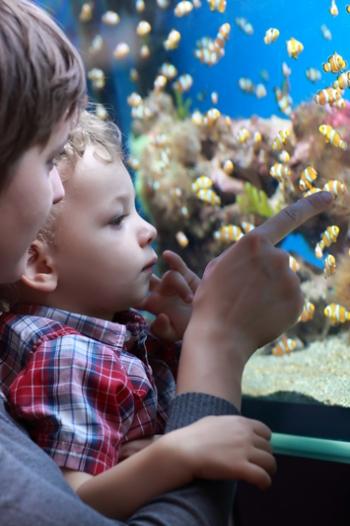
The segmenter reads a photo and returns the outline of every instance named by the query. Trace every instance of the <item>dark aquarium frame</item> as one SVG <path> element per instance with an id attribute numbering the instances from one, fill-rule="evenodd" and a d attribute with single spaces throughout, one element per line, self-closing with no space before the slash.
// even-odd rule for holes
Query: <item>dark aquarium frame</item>
<path id="1" fill-rule="evenodd" d="M 329 406 L 315 402 L 317 403 L 285 401 L 280 401 L 247 396 L 243 396 L 242 405 L 242 414 L 250 418 L 261 420 L 271 428 L 272 432 L 298 436 L 319 438 L 333 440 L 350 441 L 350 408 L 338 406 Z"/>

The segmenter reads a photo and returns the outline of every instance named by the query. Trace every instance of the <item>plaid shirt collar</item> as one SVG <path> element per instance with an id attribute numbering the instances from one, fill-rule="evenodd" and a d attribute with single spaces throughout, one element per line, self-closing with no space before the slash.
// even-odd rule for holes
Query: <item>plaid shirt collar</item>
<path id="1" fill-rule="evenodd" d="M 20 314 L 24 314 L 49 318 L 72 328 L 84 335 L 114 347 L 123 348 L 124 344 L 131 340 L 135 341 L 142 339 L 147 331 L 147 324 L 144 318 L 140 314 L 133 310 L 124 311 L 116 314 L 113 321 L 106 320 L 77 313 L 71 312 L 61 309 L 43 305 L 21 304 L 17 304 L 12 310 L 13 313 Z"/>

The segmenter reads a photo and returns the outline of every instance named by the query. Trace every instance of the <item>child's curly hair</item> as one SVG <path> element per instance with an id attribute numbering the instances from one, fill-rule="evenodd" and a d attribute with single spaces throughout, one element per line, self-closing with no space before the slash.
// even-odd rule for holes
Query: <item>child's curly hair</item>
<path id="1" fill-rule="evenodd" d="M 55 160 L 63 185 L 68 181 L 74 170 L 77 162 L 82 158 L 88 146 L 93 146 L 95 155 L 103 162 L 109 163 L 114 161 L 118 158 L 123 157 L 121 133 L 117 125 L 112 121 L 103 121 L 97 117 L 94 113 L 87 111 L 83 111 L 80 115 L 79 121 L 71 132 L 63 151 Z M 59 214 L 61 202 L 56 204 L 53 208 L 45 225 L 38 234 L 38 238 L 50 243 L 54 243 L 55 223 L 56 219 Z"/>

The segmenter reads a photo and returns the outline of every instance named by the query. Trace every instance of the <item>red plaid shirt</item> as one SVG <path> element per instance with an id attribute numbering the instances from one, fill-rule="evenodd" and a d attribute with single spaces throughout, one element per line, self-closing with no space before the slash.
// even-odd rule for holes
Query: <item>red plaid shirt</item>
<path id="1" fill-rule="evenodd" d="M 175 381 L 171 368 L 177 361 L 179 347 L 161 342 L 150 335 L 143 317 L 133 311 L 119 314 L 117 323 L 43 306 L 18 305 L 11 313 L 3 314 L 0 318 L 0 385 L 7 399 L 10 413 L 24 425 L 35 442 L 45 450 L 59 466 L 96 475 L 117 464 L 119 448 L 123 442 L 149 436 L 163 431 L 167 416 L 168 406 L 175 394 Z"/>

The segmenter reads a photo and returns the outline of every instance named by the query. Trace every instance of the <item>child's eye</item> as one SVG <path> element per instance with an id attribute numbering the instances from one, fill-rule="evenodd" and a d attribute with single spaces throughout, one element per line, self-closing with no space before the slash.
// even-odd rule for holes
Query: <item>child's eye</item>
<path id="1" fill-rule="evenodd" d="M 57 165 L 57 161 L 55 157 L 54 159 L 49 160 L 46 164 L 49 172 L 51 172 L 56 165 Z"/>
<path id="2" fill-rule="evenodd" d="M 114 226 L 120 226 L 122 222 L 126 216 L 125 213 L 124 215 L 116 216 L 111 219 L 110 224 Z"/>

